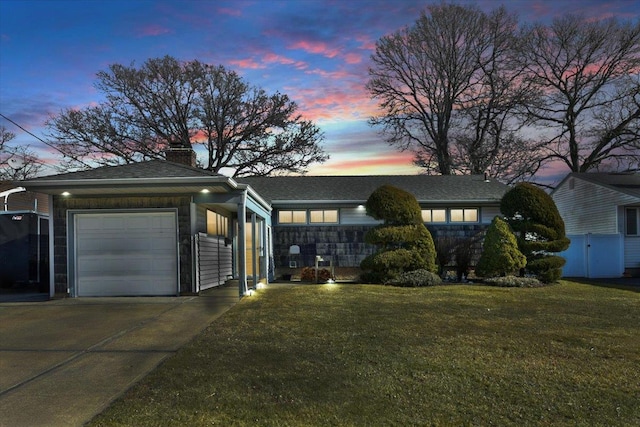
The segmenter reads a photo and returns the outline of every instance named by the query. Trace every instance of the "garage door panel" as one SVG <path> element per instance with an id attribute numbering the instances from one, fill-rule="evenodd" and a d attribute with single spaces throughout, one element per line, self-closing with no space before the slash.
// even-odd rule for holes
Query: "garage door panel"
<path id="1" fill-rule="evenodd" d="M 136 276 L 123 276 L 119 278 L 97 278 L 92 280 L 88 280 L 84 283 L 85 287 L 94 291 L 89 295 L 79 295 L 82 296 L 155 296 L 159 294 L 155 293 L 150 293 L 148 289 L 146 280 L 141 280 Z M 166 281 L 166 278 L 164 283 L 160 281 L 157 282 L 159 286 L 168 286 L 174 283 L 174 281 Z"/>
<path id="2" fill-rule="evenodd" d="M 79 254 L 107 254 L 111 253 L 116 254 L 140 254 L 153 253 L 162 254 L 172 250 L 175 244 L 175 235 L 156 236 L 148 234 L 128 234 L 127 238 L 120 238 L 111 234 L 91 234 L 90 237 L 78 238 L 76 246 Z M 100 241 L 100 245 L 95 244 L 98 238 Z M 154 231 L 149 232 L 154 234 Z"/>
<path id="3" fill-rule="evenodd" d="M 134 213 L 115 213 L 77 214 L 75 223 L 76 261 L 76 287 L 78 296 L 141 295 L 175 295 L 177 291 L 177 254 L 176 215 L 172 212 L 156 212 Z"/>
<path id="4" fill-rule="evenodd" d="M 170 257 L 143 257 L 115 256 L 108 257 L 96 256 L 87 256 L 79 259 L 82 266 L 83 278 L 92 275 L 113 276 L 120 276 L 134 273 L 146 275 L 170 274 L 175 270 L 171 264 L 175 261 Z"/>

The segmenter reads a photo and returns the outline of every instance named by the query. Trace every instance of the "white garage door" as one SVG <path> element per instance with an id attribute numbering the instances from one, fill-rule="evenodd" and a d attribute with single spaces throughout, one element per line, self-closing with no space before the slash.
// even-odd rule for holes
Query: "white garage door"
<path id="1" fill-rule="evenodd" d="M 146 212 L 144 213 L 97 213 L 75 215 L 75 279 L 77 296 L 130 296 L 153 295 L 177 295 L 177 253 L 176 214 L 172 212 Z"/>

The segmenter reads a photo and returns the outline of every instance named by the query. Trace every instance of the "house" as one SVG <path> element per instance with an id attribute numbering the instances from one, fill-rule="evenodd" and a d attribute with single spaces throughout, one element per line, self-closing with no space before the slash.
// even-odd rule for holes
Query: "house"
<path id="1" fill-rule="evenodd" d="M 31 288 L 40 289 L 40 285 L 48 286 L 49 261 L 49 255 L 48 220 L 49 216 L 48 199 L 44 195 L 27 191 L 25 188 L 5 183 L 0 183 L 0 288 L 7 289 L 17 289 Z"/>
<path id="2" fill-rule="evenodd" d="M 182 153 L 167 153 L 168 161 L 157 160 L 42 177 L 24 181 L 20 184 L 31 191 L 47 194 L 51 208 L 49 230 L 53 243 L 50 254 L 52 286 L 50 291 L 51 297 L 162 295 L 181 295 L 196 294 L 205 289 L 222 284 L 232 277 L 238 278 L 240 295 L 246 293 L 250 283 L 256 285 L 267 278 L 269 256 L 266 252 L 267 232 L 271 225 L 271 208 L 254 190 L 232 179 L 184 164 Z"/>
<path id="3" fill-rule="evenodd" d="M 572 242 L 570 248 L 562 254 L 567 260 L 562 275 L 569 277 L 620 277 L 624 275 L 640 276 L 640 173 L 571 173 L 564 178 L 551 195 L 565 223 L 566 233 Z"/>
<path id="4" fill-rule="evenodd" d="M 381 185 L 392 184 L 414 194 L 422 207 L 423 219 L 435 236 L 473 236 L 483 232 L 498 213 L 500 200 L 509 187 L 480 176 L 296 176 L 234 179 L 194 167 L 194 153 L 170 152 L 166 161 L 157 160 L 35 178 L 19 183 L 26 189 L 48 195 L 51 212 L 49 231 L 53 244 L 50 249 L 51 296 L 181 295 L 196 294 L 205 289 L 225 283 L 229 278 L 238 279 L 239 294 L 244 295 L 249 288 L 284 274 L 292 265 L 296 267 L 313 266 L 320 259 L 328 260 L 332 267 L 356 269 L 363 258 L 375 250 L 364 242 L 365 231 L 379 223 L 366 215 L 364 204 L 371 193 Z"/>
<path id="5" fill-rule="evenodd" d="M 424 221 L 434 238 L 445 237 L 468 238 L 483 233 L 495 216 L 500 214 L 500 200 L 510 187 L 497 181 L 477 175 L 469 176 L 455 176 L 398 175 L 394 176 L 286 176 L 239 178 L 239 181 L 247 184 L 261 195 L 272 207 L 273 247 L 275 274 L 279 277 L 290 274 L 291 267 L 315 266 L 316 256 L 328 262 L 338 273 L 342 270 L 347 277 L 348 271 L 357 269 L 364 258 L 375 251 L 375 247 L 364 243 L 364 234 L 379 222 L 368 216 L 364 206 L 369 196 L 379 187 L 386 184 L 396 186 L 414 195 L 421 206 Z"/>

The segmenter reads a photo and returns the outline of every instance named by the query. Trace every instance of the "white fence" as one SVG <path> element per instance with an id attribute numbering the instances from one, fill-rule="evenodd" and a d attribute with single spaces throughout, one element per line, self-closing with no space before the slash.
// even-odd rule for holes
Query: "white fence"
<path id="1" fill-rule="evenodd" d="M 224 285 L 227 279 L 231 277 L 233 272 L 232 261 L 232 249 L 231 245 L 225 245 L 224 237 L 212 237 L 202 233 L 198 233 L 195 237 L 196 257 L 197 261 L 196 270 L 197 286 L 198 290 L 203 290 L 217 286 Z"/>
<path id="2" fill-rule="evenodd" d="M 559 254 L 567 260 L 566 264 L 563 268 L 563 277 L 609 278 L 622 277 L 624 270 L 624 241 L 622 234 L 583 234 L 581 235 L 567 235 L 571 240 L 571 245 L 567 250 Z"/>

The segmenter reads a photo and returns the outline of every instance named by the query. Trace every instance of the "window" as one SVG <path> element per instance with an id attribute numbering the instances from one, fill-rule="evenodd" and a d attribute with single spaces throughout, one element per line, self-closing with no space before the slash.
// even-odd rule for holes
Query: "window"
<path id="1" fill-rule="evenodd" d="M 278 213 L 278 224 L 306 224 L 306 210 L 280 210 Z"/>
<path id="2" fill-rule="evenodd" d="M 213 211 L 207 210 L 207 234 L 228 237 L 229 232 L 228 227 L 228 218 L 223 215 Z"/>
<path id="3" fill-rule="evenodd" d="M 474 208 L 468 208 L 464 209 L 450 209 L 450 222 L 478 222 L 478 209 Z"/>
<path id="4" fill-rule="evenodd" d="M 310 215 L 309 218 L 311 223 L 338 223 L 338 210 L 309 210 Z"/>
<path id="5" fill-rule="evenodd" d="M 626 234 L 632 236 L 638 236 L 640 227 L 640 208 L 626 208 Z"/>
<path id="6" fill-rule="evenodd" d="M 422 218 L 423 222 L 430 223 L 446 223 L 446 209 L 422 209 Z"/>

